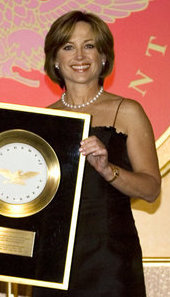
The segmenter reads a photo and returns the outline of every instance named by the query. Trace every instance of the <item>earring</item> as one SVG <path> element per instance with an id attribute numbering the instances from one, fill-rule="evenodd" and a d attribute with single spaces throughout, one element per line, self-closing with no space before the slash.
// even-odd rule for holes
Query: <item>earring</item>
<path id="1" fill-rule="evenodd" d="M 102 65 L 104 68 L 105 64 L 105 61 L 102 61 Z"/>
<path id="2" fill-rule="evenodd" d="M 57 63 L 56 62 L 55 67 L 58 71 L 59 69 L 59 64 Z"/>

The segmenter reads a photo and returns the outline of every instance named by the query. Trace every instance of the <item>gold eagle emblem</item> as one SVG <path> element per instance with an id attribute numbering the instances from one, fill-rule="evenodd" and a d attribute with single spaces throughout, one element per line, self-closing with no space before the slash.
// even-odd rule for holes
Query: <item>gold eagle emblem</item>
<path id="1" fill-rule="evenodd" d="M 6 178 L 3 182 L 4 183 L 16 184 L 25 185 L 25 180 L 29 179 L 39 174 L 39 172 L 29 171 L 24 173 L 22 170 L 18 170 L 14 172 L 11 171 L 7 169 L 1 169 L 0 167 L 0 175 Z"/>

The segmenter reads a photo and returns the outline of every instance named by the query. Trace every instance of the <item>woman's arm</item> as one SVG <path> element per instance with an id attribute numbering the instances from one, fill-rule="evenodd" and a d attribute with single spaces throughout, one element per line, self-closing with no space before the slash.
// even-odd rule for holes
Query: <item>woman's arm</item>
<path id="1" fill-rule="evenodd" d="M 127 140 L 127 145 L 128 155 L 133 169 L 133 173 L 117 166 L 119 173 L 119 175 L 111 184 L 116 188 L 125 194 L 135 198 L 140 198 L 150 202 L 154 201 L 157 197 L 159 195 L 161 182 L 155 145 L 153 133 L 151 125 L 145 113 L 139 103 L 132 100 L 125 100 L 121 107 L 121 111 L 119 114 L 119 121 L 126 123 L 128 137 Z M 82 142 L 80 150 L 82 154 L 86 155 L 88 160 L 93 167 L 104 177 L 106 181 L 110 181 L 113 177 L 113 170 L 114 164 L 110 164 L 108 161 L 108 154 L 104 145 L 94 136 L 92 136 Z"/>

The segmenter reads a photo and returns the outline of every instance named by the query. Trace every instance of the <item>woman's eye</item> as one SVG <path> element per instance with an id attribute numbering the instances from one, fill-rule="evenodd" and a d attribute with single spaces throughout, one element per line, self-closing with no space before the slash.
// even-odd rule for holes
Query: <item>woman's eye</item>
<path id="1" fill-rule="evenodd" d="M 70 50 L 74 47 L 71 45 L 66 45 L 62 48 L 65 50 Z"/>
<path id="2" fill-rule="evenodd" d="M 90 49 L 95 47 L 95 45 L 93 44 L 87 44 L 86 43 L 85 48 L 90 48 Z"/>

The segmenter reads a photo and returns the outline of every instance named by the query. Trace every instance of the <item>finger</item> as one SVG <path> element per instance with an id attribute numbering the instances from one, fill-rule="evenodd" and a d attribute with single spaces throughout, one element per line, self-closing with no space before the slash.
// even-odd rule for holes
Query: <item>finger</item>
<path id="1" fill-rule="evenodd" d="M 95 136 L 91 136 L 81 141 L 81 146 L 79 150 L 83 155 L 87 155 L 92 154 L 94 156 L 103 155 L 107 154 L 106 149 L 103 143 Z"/>
<path id="2" fill-rule="evenodd" d="M 99 146 L 104 147 L 103 143 L 96 137 L 94 136 L 92 136 L 88 138 L 82 141 L 81 140 L 80 146 L 81 144 L 81 148 L 85 149 L 89 147 L 96 146 L 96 147 Z"/>
<path id="3" fill-rule="evenodd" d="M 90 144 L 80 148 L 80 152 L 84 155 L 87 155 L 92 154 L 93 156 L 97 156 L 106 155 L 107 153 L 107 152 L 104 146 L 99 146 L 94 143 L 92 145 L 92 143 Z"/>
<path id="4" fill-rule="evenodd" d="M 97 141 L 96 142 L 100 140 L 95 136 L 91 136 L 87 138 L 82 140 L 80 143 L 81 146 L 85 145 L 89 143 L 93 142 Z"/>

